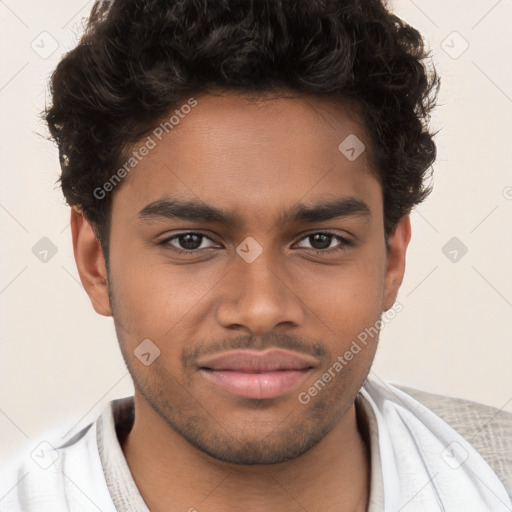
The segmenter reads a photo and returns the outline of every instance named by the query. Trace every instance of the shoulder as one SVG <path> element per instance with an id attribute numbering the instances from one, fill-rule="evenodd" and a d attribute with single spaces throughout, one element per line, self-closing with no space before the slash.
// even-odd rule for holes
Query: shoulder
<path id="1" fill-rule="evenodd" d="M 508 493 L 512 496 L 512 413 L 494 407 L 469 400 L 436 394 L 400 385 L 394 384 L 392 385 L 419 401 L 447 423 L 470 443 L 482 456 L 496 473 L 507 489 Z"/>
<path id="2" fill-rule="evenodd" d="M 37 436 L 24 446 L 8 463 L 2 470 L 0 476 L 0 511 L 5 512 L 39 512 L 43 510 L 51 510 L 57 512 L 87 510 L 92 501 L 105 512 L 112 510 L 110 496 L 106 487 L 98 454 L 95 433 L 95 422 L 84 427 L 77 435 L 66 438 L 61 435 L 67 430 L 62 427 L 55 427 Z"/>

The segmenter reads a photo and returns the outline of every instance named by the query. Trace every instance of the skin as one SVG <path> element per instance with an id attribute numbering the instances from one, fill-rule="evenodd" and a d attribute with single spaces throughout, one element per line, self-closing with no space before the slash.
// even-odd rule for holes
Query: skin
<path id="1" fill-rule="evenodd" d="M 388 254 L 385 247 L 382 187 L 371 171 L 368 137 L 362 124 L 340 102 L 318 97 L 259 98 L 229 92 L 197 96 L 198 105 L 150 152 L 113 192 L 109 272 L 92 228 L 76 207 L 71 214 L 74 251 L 81 280 L 97 313 L 114 317 L 120 348 L 135 384 L 135 424 L 121 446 L 144 501 L 153 512 L 174 510 L 315 511 L 343 511 L 366 510 L 369 491 L 369 448 L 359 430 L 354 400 L 371 367 L 378 341 L 377 335 L 307 404 L 300 403 L 297 395 L 311 387 L 365 328 L 375 325 L 382 313 L 392 307 L 403 279 L 406 251 L 411 235 L 409 215 L 404 215 L 390 238 Z M 315 357 L 318 363 L 300 388 L 273 399 L 247 399 L 228 394 L 205 380 L 196 363 L 200 356 L 242 348 L 262 349 L 279 347 Z M 167 218 L 139 219 L 138 214 L 147 204 L 167 196 L 199 201 L 234 213 L 238 225 Z M 279 223 L 279 215 L 296 203 L 312 204 L 349 195 L 367 203 L 372 216 L 349 216 L 319 222 Z M 350 133 L 366 143 L 366 152 L 351 162 L 337 148 Z M 208 236 L 197 241 L 195 255 L 183 256 L 172 251 L 189 247 L 182 238 L 157 245 L 174 234 L 192 231 Z M 143 339 L 151 339 L 161 354 L 147 367 L 135 357 L 134 351 Z M 242 259 L 235 249 L 250 235 L 264 250 L 251 264 Z M 349 247 L 332 237 L 323 244 L 307 236 L 328 231 L 354 241 Z"/>

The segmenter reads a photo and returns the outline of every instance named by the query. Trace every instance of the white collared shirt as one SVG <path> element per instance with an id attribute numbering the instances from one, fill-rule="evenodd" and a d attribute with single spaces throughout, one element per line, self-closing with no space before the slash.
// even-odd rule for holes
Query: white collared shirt
<path id="1" fill-rule="evenodd" d="M 357 417 L 369 445 L 371 457 L 371 488 L 368 512 L 437 512 L 493 512 L 512 511 L 512 502 L 495 473 L 479 454 L 455 430 L 415 399 L 391 385 L 369 377 L 357 397 L 356 402 Z M 91 511 L 112 512 L 150 512 L 136 487 L 117 436 L 130 430 L 134 417 L 133 396 L 109 402 L 97 420 L 63 442 L 59 436 L 63 429 L 55 429 L 40 436 L 4 470 L 0 485 L 0 512 L 78 512 Z M 473 496 L 475 500 L 482 500 L 474 508 L 468 507 L 465 496 Z M 471 478 L 476 470 L 478 478 Z"/>

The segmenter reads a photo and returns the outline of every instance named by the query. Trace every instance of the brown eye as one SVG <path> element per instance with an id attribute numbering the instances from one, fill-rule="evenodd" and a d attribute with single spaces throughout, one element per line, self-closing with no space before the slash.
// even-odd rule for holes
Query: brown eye
<path id="1" fill-rule="evenodd" d="M 180 253 L 187 253 L 198 252 L 203 249 L 207 249 L 211 247 L 202 245 L 204 241 L 207 240 L 213 241 L 210 238 L 203 234 L 194 232 L 187 232 L 185 233 L 179 233 L 167 238 L 160 243 L 160 245 L 166 246 L 173 250 L 175 250 Z"/>
<path id="2" fill-rule="evenodd" d="M 344 250 L 348 246 L 353 245 L 351 241 L 337 234 L 326 232 L 320 232 L 316 233 L 312 233 L 303 238 L 302 241 L 306 241 L 310 244 L 309 248 L 320 254 L 324 252 L 331 252 L 330 249 L 339 250 Z M 301 247 L 307 249 L 309 247 Z"/>
<path id="3" fill-rule="evenodd" d="M 314 249 L 326 249 L 330 248 L 332 241 L 335 240 L 333 236 L 322 233 L 317 233 L 319 234 L 309 235 L 308 239 Z"/>

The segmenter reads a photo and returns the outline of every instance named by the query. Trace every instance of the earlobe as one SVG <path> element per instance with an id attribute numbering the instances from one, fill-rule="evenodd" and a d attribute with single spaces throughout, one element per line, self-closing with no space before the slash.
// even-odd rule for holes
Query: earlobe
<path id="1" fill-rule="evenodd" d="M 389 310 L 395 303 L 399 288 L 402 283 L 405 271 L 406 253 L 409 242 L 411 238 L 410 214 L 406 214 L 401 218 L 389 240 L 389 247 L 385 280 L 385 285 L 383 307 L 383 311 Z"/>
<path id="2" fill-rule="evenodd" d="M 74 255 L 81 282 L 88 295 L 95 310 L 99 314 L 105 316 L 112 316 L 112 311 L 109 298 L 108 279 L 105 262 L 101 246 L 90 224 L 78 207 L 73 206 L 71 209 L 71 224 L 73 247 Z"/>

